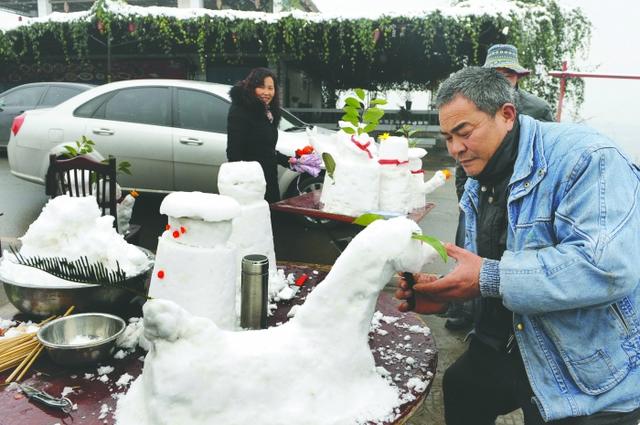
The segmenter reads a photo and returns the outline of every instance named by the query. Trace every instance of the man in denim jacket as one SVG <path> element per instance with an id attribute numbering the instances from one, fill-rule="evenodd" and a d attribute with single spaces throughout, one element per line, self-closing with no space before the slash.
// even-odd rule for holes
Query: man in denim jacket
<path id="1" fill-rule="evenodd" d="M 467 217 L 465 249 L 447 243 L 448 254 L 458 262 L 453 272 L 440 279 L 424 274 L 416 274 L 416 284 L 411 290 L 403 280 L 396 295 L 403 300 L 415 296 L 415 311 L 426 314 L 443 311 L 450 300 L 493 299 L 509 313 L 483 317 L 468 350 L 446 371 L 443 382 L 447 425 L 486 425 L 494 423 L 496 417 L 522 407 L 526 425 L 548 423 L 568 425 L 637 424 L 640 417 L 640 193 L 640 171 L 610 140 L 585 126 L 540 122 L 524 115 L 518 115 L 513 101 L 513 92 L 506 79 L 493 69 L 470 67 L 457 72 L 441 85 L 437 98 L 441 128 L 450 154 L 461 163 L 469 177 L 460 206 Z"/>

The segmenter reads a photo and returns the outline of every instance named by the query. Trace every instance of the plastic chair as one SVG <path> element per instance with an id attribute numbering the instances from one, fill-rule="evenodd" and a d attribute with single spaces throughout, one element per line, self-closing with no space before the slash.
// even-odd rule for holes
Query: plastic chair
<path id="1" fill-rule="evenodd" d="M 112 157 L 105 163 L 96 161 L 85 156 L 77 156 L 70 159 L 59 158 L 54 154 L 50 154 L 50 164 L 46 179 L 46 194 L 54 197 L 64 194 L 74 197 L 85 196 L 94 196 L 103 216 L 108 214 L 114 216 L 114 227 L 118 230 L 117 210 L 116 187 L 116 159 Z M 131 224 L 124 237 L 129 243 L 138 244 L 141 225 Z"/>

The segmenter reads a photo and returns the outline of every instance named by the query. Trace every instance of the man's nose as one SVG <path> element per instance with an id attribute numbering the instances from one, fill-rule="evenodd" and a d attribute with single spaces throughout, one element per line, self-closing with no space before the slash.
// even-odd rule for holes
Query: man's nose
<path id="1" fill-rule="evenodd" d="M 447 148 L 450 155 L 455 159 L 457 159 L 459 154 L 465 151 L 466 150 L 466 146 L 456 137 L 455 137 L 451 139 L 447 145 Z"/>

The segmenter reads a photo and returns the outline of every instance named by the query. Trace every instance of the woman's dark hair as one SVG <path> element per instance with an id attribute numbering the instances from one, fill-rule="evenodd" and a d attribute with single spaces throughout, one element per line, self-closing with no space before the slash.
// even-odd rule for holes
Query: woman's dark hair
<path id="1" fill-rule="evenodd" d="M 249 74 L 241 83 L 246 92 L 255 98 L 255 89 L 264 85 L 265 78 L 270 77 L 273 79 L 275 92 L 273 98 L 270 103 L 269 107 L 275 118 L 277 116 L 278 122 L 281 114 L 280 111 L 281 105 L 280 105 L 278 81 L 274 72 L 267 68 L 259 67 L 251 70 Z"/>

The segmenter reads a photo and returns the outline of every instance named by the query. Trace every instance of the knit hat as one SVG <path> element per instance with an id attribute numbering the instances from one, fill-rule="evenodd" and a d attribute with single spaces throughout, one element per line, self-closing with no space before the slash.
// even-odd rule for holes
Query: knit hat
<path id="1" fill-rule="evenodd" d="M 526 69 L 519 64 L 518 59 L 517 49 L 515 46 L 508 44 L 498 44 L 490 47 L 488 50 L 485 63 L 482 67 L 489 68 L 506 68 L 511 70 L 521 76 L 529 74 L 531 71 Z"/>

